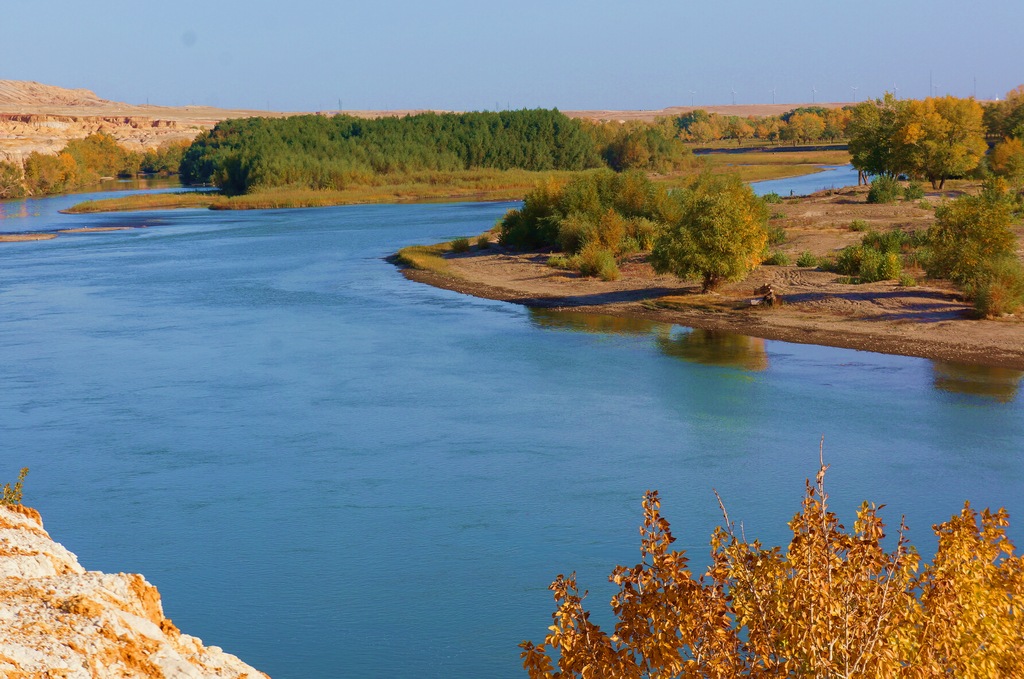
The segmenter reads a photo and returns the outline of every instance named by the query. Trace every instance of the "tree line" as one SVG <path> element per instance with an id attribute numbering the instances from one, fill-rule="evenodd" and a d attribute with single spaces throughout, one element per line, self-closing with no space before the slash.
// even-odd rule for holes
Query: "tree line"
<path id="1" fill-rule="evenodd" d="M 99 132 L 83 138 L 69 141 L 61 151 L 54 155 L 35 152 L 28 155 L 23 163 L 0 162 L 0 198 L 19 198 L 28 195 L 50 195 L 72 191 L 97 183 L 102 177 L 131 177 L 141 172 L 151 174 L 176 174 L 182 157 L 190 142 L 186 141 L 167 142 L 158 148 L 140 152 L 127 149 L 109 135 Z"/>
<path id="2" fill-rule="evenodd" d="M 249 118 L 224 121 L 194 141 L 184 157 L 180 172 L 185 183 L 213 183 L 230 193 L 241 193 L 280 186 L 300 186 L 316 189 L 344 189 L 347 185 L 368 182 L 374 176 L 426 171 L 445 172 L 485 168 L 536 170 L 581 170 L 602 165 L 599 150 L 581 123 L 553 110 L 531 110 L 453 114 L 426 113 L 396 118 L 362 119 L 347 115 L 326 116 L 306 115 L 283 118 Z"/>
<path id="3" fill-rule="evenodd" d="M 991 172 L 1020 187 L 1024 180 L 1024 85 L 1010 92 L 1004 100 L 983 105 L 972 98 L 932 97 L 921 100 L 899 100 L 889 93 L 880 99 L 861 103 L 853 109 L 847 129 L 852 163 L 862 174 L 891 177 L 904 176 L 931 181 L 933 188 L 941 189 L 947 179 Z"/>

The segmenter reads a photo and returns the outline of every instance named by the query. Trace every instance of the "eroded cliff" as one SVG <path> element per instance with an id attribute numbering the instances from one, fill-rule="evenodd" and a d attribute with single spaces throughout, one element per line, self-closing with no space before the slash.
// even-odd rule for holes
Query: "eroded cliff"
<path id="1" fill-rule="evenodd" d="M 0 505 L 0 675 L 12 679 L 41 679 L 59 676 L 64 679 L 151 678 L 203 679 L 208 678 L 260 679 L 267 676 L 216 646 L 204 646 L 201 640 L 180 632 L 163 613 L 159 592 L 139 574 L 109 574 L 84 570 L 75 555 L 49 537 L 36 510 L 24 507 Z"/>

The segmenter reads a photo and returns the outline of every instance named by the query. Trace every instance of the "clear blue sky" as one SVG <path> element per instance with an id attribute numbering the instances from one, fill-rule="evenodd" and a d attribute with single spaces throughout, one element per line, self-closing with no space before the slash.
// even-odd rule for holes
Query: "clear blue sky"
<path id="1" fill-rule="evenodd" d="M 783 102 L 838 101 L 876 97 L 897 85 L 899 97 L 925 97 L 932 79 L 935 93 L 968 96 L 976 91 L 979 98 L 998 97 L 1024 81 L 1024 1 L 1002 0 L 980 3 L 946 0 L 704 0 L 521 0 L 517 2 L 477 0 L 287 0 L 180 0 L 176 2 L 51 0 L 6 0 L 0 14 L 4 28 L 0 42 L 0 79 L 34 80 L 54 85 L 90 88 L 102 97 L 131 103 L 190 104 L 297 111 L 337 108 L 340 98 L 347 109 L 429 108 L 466 110 L 529 107 L 650 109 L 674 105 L 732 103 L 758 103 Z"/>

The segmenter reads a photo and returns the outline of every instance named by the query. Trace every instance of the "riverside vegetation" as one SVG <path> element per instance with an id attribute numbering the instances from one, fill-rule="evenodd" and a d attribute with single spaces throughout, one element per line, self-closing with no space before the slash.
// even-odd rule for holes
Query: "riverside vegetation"
<path id="1" fill-rule="evenodd" d="M 976 512 L 967 502 L 960 513 L 934 528 L 939 547 L 930 563 L 923 561 L 906 536 L 907 527 L 901 520 L 892 552 L 884 548 L 885 527 L 876 505 L 864 502 L 849 533 L 830 508 L 824 482 L 827 466 L 822 462 L 813 485 L 808 479 L 800 512 L 788 524 L 794 536 L 787 549 L 767 548 L 737 531 L 719 497 L 724 523 L 711 536 L 711 566 L 699 577 L 689 570 L 686 553 L 670 548 L 675 540 L 655 490 L 644 495 L 640 564 L 615 567 L 609 579 L 618 589 L 610 602 L 617 621 L 610 635 L 589 619 L 574 574 L 558 576 L 551 586 L 556 606 L 549 632 L 541 644 L 521 643 L 523 665 L 531 679 L 575 677 L 637 678 L 642 677 L 975 677 L 1018 676 L 1024 666 L 1024 626 L 1020 617 L 1024 590 L 1024 562 L 1005 533 L 1010 520 L 1005 510 Z"/>

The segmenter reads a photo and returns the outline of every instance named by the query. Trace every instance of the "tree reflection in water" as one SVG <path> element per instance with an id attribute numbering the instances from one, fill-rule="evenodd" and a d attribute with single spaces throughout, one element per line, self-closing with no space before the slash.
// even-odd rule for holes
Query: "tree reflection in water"
<path id="1" fill-rule="evenodd" d="M 656 344 L 660 351 L 666 355 L 699 364 L 735 368 L 751 371 L 762 371 L 768 367 L 768 358 L 763 339 L 720 331 L 683 328 L 646 319 L 530 308 L 531 319 L 538 327 L 601 334 L 656 335 Z"/>
<path id="2" fill-rule="evenodd" d="M 947 392 L 977 396 L 993 399 L 1003 403 L 1010 403 L 1016 398 L 1021 380 L 1024 375 L 1024 371 L 1007 368 L 936 361 L 932 361 L 933 383 L 936 388 Z"/>

